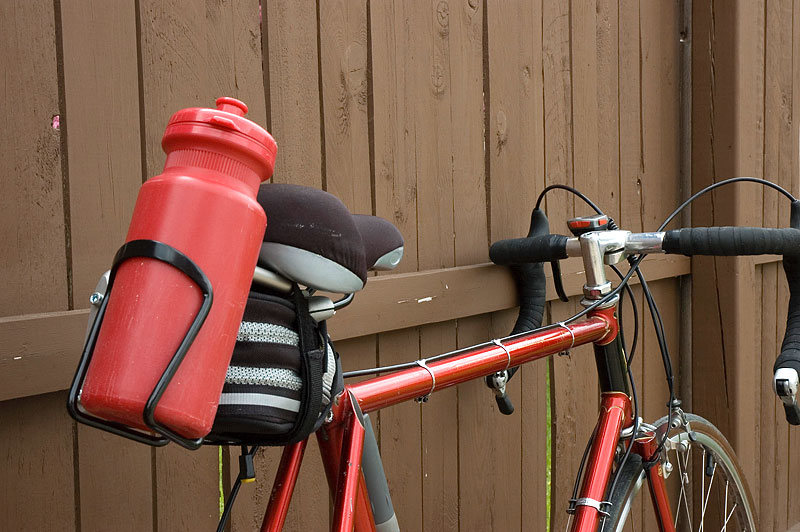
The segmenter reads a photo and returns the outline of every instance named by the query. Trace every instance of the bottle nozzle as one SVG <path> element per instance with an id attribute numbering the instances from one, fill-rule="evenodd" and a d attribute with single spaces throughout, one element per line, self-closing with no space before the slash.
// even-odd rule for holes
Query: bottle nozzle
<path id="1" fill-rule="evenodd" d="M 239 116 L 244 116 L 248 111 L 247 105 L 243 102 L 237 99 L 230 97 L 221 97 L 216 99 L 217 110 L 227 112 Z"/>

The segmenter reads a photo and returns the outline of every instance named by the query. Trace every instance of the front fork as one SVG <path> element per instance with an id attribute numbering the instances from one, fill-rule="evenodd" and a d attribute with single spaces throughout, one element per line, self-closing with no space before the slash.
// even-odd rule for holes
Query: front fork
<path id="1" fill-rule="evenodd" d="M 586 467 L 578 497 L 570 501 L 569 512 L 575 515 L 570 530 L 574 532 L 595 532 L 602 519 L 610 514 L 610 503 L 606 499 L 617 449 L 623 429 L 633 429 L 632 409 L 627 372 L 627 362 L 618 329 L 616 314 L 616 304 L 607 308 L 594 311 L 604 317 L 610 324 L 609 334 L 594 345 L 595 358 L 601 391 L 601 402 L 599 416 L 587 460 Z M 674 532 L 673 522 L 666 492 L 662 465 L 656 456 L 658 445 L 657 439 L 653 433 L 641 434 L 631 435 L 632 452 L 641 455 L 646 463 L 656 461 L 655 466 L 647 468 L 647 476 L 657 520 L 661 532 Z"/>

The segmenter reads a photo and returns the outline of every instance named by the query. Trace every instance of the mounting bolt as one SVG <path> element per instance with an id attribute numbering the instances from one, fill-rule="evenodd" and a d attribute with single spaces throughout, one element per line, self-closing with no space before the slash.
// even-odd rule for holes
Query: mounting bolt
<path id="1" fill-rule="evenodd" d="M 95 292 L 90 296 L 89 301 L 93 306 L 98 307 L 99 307 L 102 302 L 104 298 L 104 294 L 103 294 L 99 292 Z"/>

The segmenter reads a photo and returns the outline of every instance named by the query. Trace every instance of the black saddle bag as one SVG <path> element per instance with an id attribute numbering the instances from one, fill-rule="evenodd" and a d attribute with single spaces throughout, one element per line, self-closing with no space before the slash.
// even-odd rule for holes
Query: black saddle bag
<path id="1" fill-rule="evenodd" d="M 206 440 L 212 443 L 228 443 L 258 445 L 287 445 L 304 439 L 319 428 L 330 410 L 332 400 L 343 388 L 339 359 L 328 336 L 325 322 L 316 323 L 309 313 L 307 301 L 296 285 L 291 296 L 256 292 L 250 293 L 226 378 L 212 431 Z"/>

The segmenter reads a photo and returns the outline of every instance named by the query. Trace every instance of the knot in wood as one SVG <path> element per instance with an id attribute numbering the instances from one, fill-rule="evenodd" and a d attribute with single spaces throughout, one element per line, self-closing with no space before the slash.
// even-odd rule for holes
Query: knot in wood
<path id="1" fill-rule="evenodd" d="M 438 4 L 436 10 L 436 18 L 438 23 L 440 27 L 440 31 L 444 34 L 448 33 L 449 25 L 449 5 L 447 1 L 441 0 Z"/>
<path id="2" fill-rule="evenodd" d="M 498 153 L 506 143 L 508 138 L 508 130 L 507 117 L 504 111 L 500 110 L 497 114 L 496 121 L 496 130 Z"/>
<path id="3" fill-rule="evenodd" d="M 366 67 L 367 57 L 366 48 L 359 42 L 353 42 L 348 45 L 342 58 L 341 65 L 346 91 L 355 101 L 359 107 L 366 107 L 367 103 L 367 88 Z"/>
<path id="4" fill-rule="evenodd" d="M 433 67 L 431 76 L 433 92 L 436 96 L 443 94 L 445 89 L 445 74 L 444 69 L 441 64 L 437 63 Z"/>

